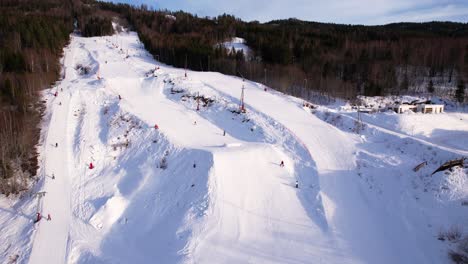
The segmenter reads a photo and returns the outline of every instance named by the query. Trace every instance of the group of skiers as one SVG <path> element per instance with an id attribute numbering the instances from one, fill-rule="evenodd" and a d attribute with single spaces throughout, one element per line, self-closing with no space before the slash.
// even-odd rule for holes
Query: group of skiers
<path id="1" fill-rule="evenodd" d="M 35 223 L 39 222 L 42 218 L 42 216 L 40 212 L 37 212 L 35 221 L 34 221 Z M 47 216 L 47 221 L 51 221 L 51 216 L 49 213 Z"/>
<path id="2" fill-rule="evenodd" d="M 34 224 L 35 223 L 39 222 L 42 218 L 42 216 L 40 212 L 37 212 L 36 215 L 36 219 L 34 220 Z M 51 216 L 49 212 L 47 215 L 47 221 L 51 221 L 51 219 L 52 221 Z M 53 172 L 51 178 L 53 180 L 55 180 L 55 175 Z M 58 148 L 58 144 L 56 141 L 55 146 L 57 148 Z M 56 97 L 57 95 L 57 91 L 55 95 Z"/>

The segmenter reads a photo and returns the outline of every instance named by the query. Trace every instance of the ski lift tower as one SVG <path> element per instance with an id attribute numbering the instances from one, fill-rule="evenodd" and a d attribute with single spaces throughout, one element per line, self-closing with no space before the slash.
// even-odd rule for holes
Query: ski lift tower
<path id="1" fill-rule="evenodd" d="M 185 74 L 184 73 L 185 77 L 186 79 L 187 77 L 187 53 L 185 56 L 185 68 L 184 66 Z"/>
<path id="2" fill-rule="evenodd" d="M 356 129 L 358 134 L 360 134 L 363 129 L 363 126 L 361 114 L 361 102 L 358 98 L 359 102 L 358 100 L 357 113 L 357 124 Z"/>
<path id="3" fill-rule="evenodd" d="M 240 113 L 244 113 L 246 112 L 244 100 L 244 92 L 245 88 L 243 83 L 242 88 L 240 102 L 239 109 Z M 243 80 L 244 82 L 244 79 Z"/>

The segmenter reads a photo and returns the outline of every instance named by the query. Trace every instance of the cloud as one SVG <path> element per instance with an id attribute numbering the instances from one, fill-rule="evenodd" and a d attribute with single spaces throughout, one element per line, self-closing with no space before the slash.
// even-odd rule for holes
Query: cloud
<path id="1" fill-rule="evenodd" d="M 204 16 L 215 16 L 225 13 L 232 14 L 245 20 L 258 20 L 264 22 L 276 19 L 281 19 L 293 17 L 305 20 L 312 21 L 352 24 L 382 24 L 394 22 L 420 22 L 438 20 L 468 22 L 468 1 L 464 0 L 344 0 L 258 0 L 159 0 L 112 0 L 116 2 L 125 2 L 138 5 L 144 3 L 157 9 L 182 10 Z"/>

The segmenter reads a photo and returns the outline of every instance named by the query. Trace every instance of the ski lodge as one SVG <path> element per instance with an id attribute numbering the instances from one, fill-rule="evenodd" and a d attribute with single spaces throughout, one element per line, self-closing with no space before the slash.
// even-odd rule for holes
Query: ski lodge
<path id="1" fill-rule="evenodd" d="M 422 103 L 416 104 L 414 103 L 410 104 L 406 103 L 402 103 L 391 107 L 391 109 L 400 114 L 406 112 L 410 110 L 414 112 L 420 112 L 425 114 L 428 113 L 435 114 L 444 112 L 444 105 L 436 104 Z"/>

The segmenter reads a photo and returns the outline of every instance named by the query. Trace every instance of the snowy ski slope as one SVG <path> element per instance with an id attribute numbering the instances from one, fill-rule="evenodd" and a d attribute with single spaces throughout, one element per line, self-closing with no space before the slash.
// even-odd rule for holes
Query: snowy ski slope
<path id="1" fill-rule="evenodd" d="M 428 176 L 441 162 L 464 154 L 468 148 L 464 140 L 460 149 L 454 144 L 438 145 L 445 140 L 439 132 L 437 142 L 406 136 L 384 127 L 375 119 L 361 135 L 348 131 L 354 123 L 351 114 L 344 118 L 335 112 L 331 115 L 321 108 L 315 115 L 302 106 L 301 100 L 267 89 L 259 84 L 212 72 L 186 72 L 157 62 L 147 53 L 134 32 L 126 32 L 108 37 L 85 38 L 74 36 L 63 57 L 64 79 L 55 87 L 46 92 L 47 108 L 42 134 L 40 182 L 33 191 L 46 191 L 40 210 L 44 216 L 50 213 L 52 220 L 43 219 L 36 224 L 26 220 L 35 218 L 35 200 L 22 201 L 26 216 L 0 210 L 1 238 L 9 240 L 9 246 L 0 247 L 0 260 L 7 263 L 13 254 L 18 254 L 18 263 L 358 263 L 448 263 L 447 252 L 451 245 L 437 240 L 439 231 L 457 225 L 466 233 L 468 214 L 459 202 L 468 199 L 468 183 L 465 170 L 461 169 L 449 175 L 441 173 Z M 237 114 L 241 90 L 245 86 L 246 113 Z M 415 174 L 411 169 L 425 159 L 430 165 Z M 460 121 L 458 129 L 463 137 L 468 132 L 468 121 Z M 88 67 L 89 73 L 81 74 L 76 65 Z"/>

